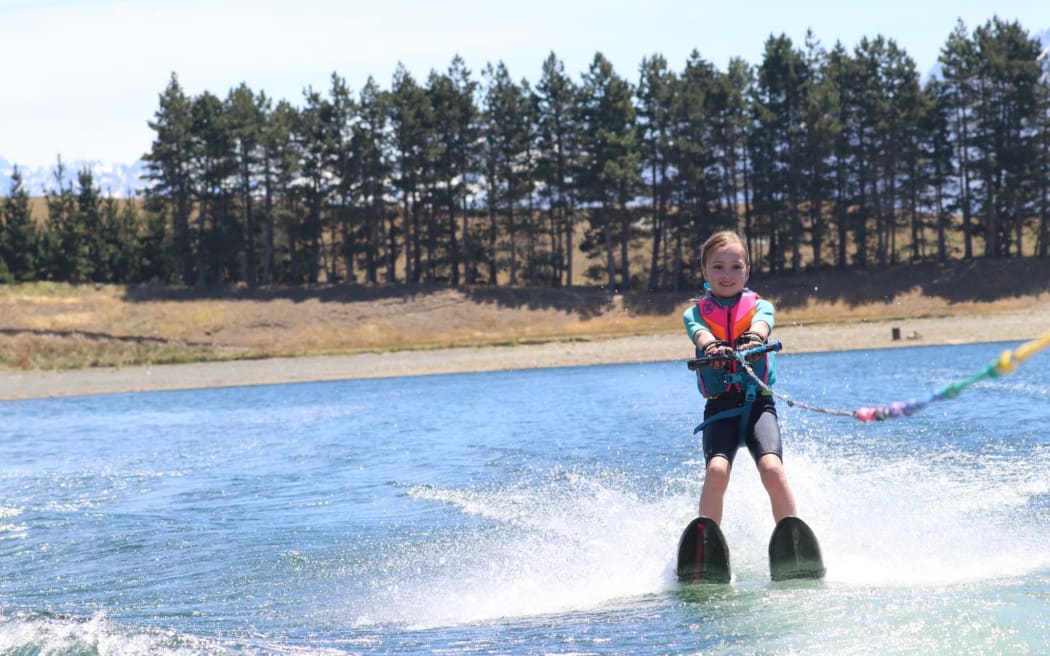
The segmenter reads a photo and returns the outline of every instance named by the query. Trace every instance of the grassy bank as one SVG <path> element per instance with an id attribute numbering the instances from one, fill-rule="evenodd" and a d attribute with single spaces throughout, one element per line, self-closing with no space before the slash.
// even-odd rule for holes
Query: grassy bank
<path id="1" fill-rule="evenodd" d="M 681 313 L 691 293 L 612 293 L 599 288 L 548 289 L 428 288 L 334 286 L 314 288 L 216 289 L 201 290 L 165 287 L 127 287 L 36 283 L 0 287 L 0 366 L 7 369 L 65 369 L 364 352 L 598 339 L 621 336 L 663 334 L 681 331 Z M 955 316 L 993 318 L 996 313 L 1013 312 L 1050 300 L 1050 260 L 1025 258 L 891 268 L 879 271 L 834 271 L 752 279 L 752 287 L 777 304 L 779 324 L 807 325 Z"/>

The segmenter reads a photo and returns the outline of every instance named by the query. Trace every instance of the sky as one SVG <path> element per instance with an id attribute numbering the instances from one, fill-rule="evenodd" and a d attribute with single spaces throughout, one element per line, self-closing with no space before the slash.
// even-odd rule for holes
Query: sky
<path id="1" fill-rule="evenodd" d="M 808 28 L 829 50 L 837 40 L 851 50 L 863 37 L 892 37 L 914 60 L 922 76 L 934 67 L 940 49 L 960 18 L 970 31 L 996 16 L 1017 21 L 1034 36 L 1050 28 L 1050 0 L 880 0 L 876 1 L 738 0 L 368 0 L 0 0 L 0 39 L 5 57 L 0 65 L 0 157 L 22 167 L 52 166 L 56 160 L 132 164 L 149 150 L 153 134 L 147 125 L 173 72 L 191 97 L 208 91 L 222 98 L 242 81 L 255 91 L 300 105 L 304 87 L 327 91 L 332 72 L 342 76 L 356 94 L 370 75 L 387 89 L 399 61 L 422 83 L 431 70 L 445 71 L 457 53 L 480 82 L 486 64 L 504 62 L 513 78 L 538 82 L 543 62 L 552 51 L 564 62 L 566 73 L 578 80 L 598 51 L 608 58 L 621 76 L 637 82 L 639 63 L 651 54 L 663 54 L 672 70 L 681 70 L 693 49 L 723 71 L 733 56 L 757 65 L 768 36 L 786 34 L 801 48 Z"/>

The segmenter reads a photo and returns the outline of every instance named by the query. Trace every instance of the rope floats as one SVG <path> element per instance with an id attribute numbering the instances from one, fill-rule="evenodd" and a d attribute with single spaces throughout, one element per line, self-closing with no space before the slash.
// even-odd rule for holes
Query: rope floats
<path id="1" fill-rule="evenodd" d="M 1025 343 L 1013 350 L 1004 350 L 998 358 L 970 377 L 943 386 L 924 399 L 911 399 L 907 401 L 896 401 L 884 406 L 862 407 L 852 411 L 831 409 L 800 402 L 774 391 L 759 379 L 746 361 L 747 356 L 768 351 L 781 351 L 781 342 L 774 342 L 758 349 L 736 353 L 726 359 L 735 359 L 751 379 L 760 387 L 785 402 L 790 406 L 835 416 L 853 417 L 863 422 L 881 421 L 914 414 L 933 402 L 955 398 L 968 387 L 980 381 L 995 378 L 1010 373 L 1041 350 L 1050 347 L 1050 330 L 1039 337 Z M 692 370 L 709 362 L 709 357 L 689 361 L 688 366 Z"/>
<path id="2" fill-rule="evenodd" d="M 970 377 L 943 386 L 923 401 L 893 402 L 887 406 L 857 408 L 852 415 L 864 422 L 877 421 L 904 416 L 909 416 L 932 402 L 955 398 L 969 386 L 982 380 L 995 378 L 1013 371 L 1021 364 L 1041 350 L 1050 346 L 1050 330 L 1041 336 L 1022 345 L 1016 349 L 1003 351 L 997 359 Z"/>

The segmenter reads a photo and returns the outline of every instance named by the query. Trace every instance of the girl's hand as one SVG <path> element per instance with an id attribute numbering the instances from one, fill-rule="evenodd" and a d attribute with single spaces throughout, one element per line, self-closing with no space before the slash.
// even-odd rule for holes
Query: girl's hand
<path id="1" fill-rule="evenodd" d="M 736 351 L 745 351 L 763 346 L 766 342 L 766 338 L 756 332 L 748 331 L 741 334 L 736 341 Z M 760 355 L 752 355 L 747 359 L 752 360 L 762 356 Z"/>
<path id="2" fill-rule="evenodd" d="M 703 350 L 704 356 L 713 360 L 708 365 L 716 369 L 723 369 L 729 364 L 734 353 L 733 348 L 727 343 L 721 340 L 714 340 L 706 345 Z"/>

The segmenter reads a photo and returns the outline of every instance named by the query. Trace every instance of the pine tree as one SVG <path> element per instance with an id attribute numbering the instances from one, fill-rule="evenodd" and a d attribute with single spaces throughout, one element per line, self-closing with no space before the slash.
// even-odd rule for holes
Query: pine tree
<path id="1" fill-rule="evenodd" d="M 755 80 L 754 69 L 741 58 L 732 58 L 724 74 L 717 74 L 713 82 L 715 96 L 712 134 L 721 173 L 722 196 L 726 213 L 735 228 L 742 220 L 744 237 L 750 245 L 754 245 L 756 237 L 751 209 L 750 166 L 748 155 L 748 142 L 751 131 L 751 109 L 749 100 L 753 95 Z"/>
<path id="2" fill-rule="evenodd" d="M 237 167 L 233 140 L 224 106 L 221 100 L 212 93 L 206 91 L 193 99 L 190 110 L 191 124 L 191 169 L 195 183 L 194 191 L 197 202 L 196 230 L 191 231 L 191 244 L 194 254 L 194 283 L 198 285 L 220 284 L 225 282 L 229 273 L 237 270 L 240 257 L 240 231 L 230 211 L 234 204 L 229 182 L 235 175 Z"/>
<path id="3" fill-rule="evenodd" d="M 765 214 L 768 221 L 770 272 L 782 270 L 787 254 L 780 249 L 785 243 L 790 249 L 792 270 L 800 269 L 803 232 L 800 210 L 802 198 L 802 178 L 799 164 L 802 156 L 804 89 L 810 74 L 803 55 L 786 35 L 767 39 L 756 87 L 756 123 L 751 157 L 755 164 L 755 187 L 756 209 Z"/>
<path id="4" fill-rule="evenodd" d="M 1041 45 L 1015 22 L 1007 23 L 996 17 L 975 31 L 974 38 L 980 84 L 975 113 L 977 132 L 975 143 L 983 191 L 979 198 L 984 231 L 986 257 L 1006 256 L 1010 254 L 1011 243 L 1016 244 L 1016 252 L 1021 253 L 1024 222 L 1032 207 L 1034 183 L 1030 173 L 1037 168 L 1037 141 L 1034 137 L 1039 120 L 1036 88 L 1043 73 L 1037 60 Z"/>
<path id="5" fill-rule="evenodd" d="M 192 281 L 194 264 L 189 222 L 193 208 L 194 174 L 191 168 L 193 153 L 191 114 L 191 100 L 182 89 L 176 74 L 172 73 L 169 83 L 159 98 L 159 106 L 149 126 L 156 134 L 150 150 L 143 157 L 146 168 L 146 178 L 150 183 L 146 190 L 147 203 L 157 212 L 166 211 L 171 220 L 174 273 L 180 282 L 187 284 Z"/>
<path id="6" fill-rule="evenodd" d="M 881 264 L 885 264 L 888 253 L 885 246 L 887 211 L 892 214 L 893 206 L 886 207 L 888 194 L 892 193 L 886 177 L 891 167 L 886 166 L 893 154 L 886 151 L 896 148 L 889 136 L 889 128 L 892 106 L 884 72 L 886 43 L 884 38 L 880 36 L 873 40 L 862 38 L 848 64 L 848 72 L 844 77 L 843 100 L 846 104 L 847 120 L 845 124 L 849 141 L 849 156 L 852 162 L 853 190 L 850 202 L 855 211 L 852 221 L 855 249 L 855 263 L 864 269 L 868 266 L 872 249 L 871 228 L 875 228 L 874 251 Z"/>
<path id="7" fill-rule="evenodd" d="M 29 281 L 37 278 L 38 242 L 38 230 L 30 208 L 30 197 L 19 168 L 15 166 L 12 171 L 9 192 L 4 200 L 0 214 L 0 260 L 9 278 L 18 281 Z"/>
<path id="8" fill-rule="evenodd" d="M 564 64 L 551 52 L 543 63 L 541 79 L 536 87 L 537 134 L 537 174 L 540 184 L 540 193 L 545 196 L 550 215 L 553 249 L 554 285 L 571 287 L 573 279 L 573 259 L 575 228 L 575 188 L 572 177 L 576 164 L 579 140 L 576 108 L 578 89 L 564 71 Z"/>
<path id="9" fill-rule="evenodd" d="M 528 101 L 523 89 L 512 80 L 506 67 L 501 61 L 496 67 L 489 65 L 485 73 L 489 83 L 484 96 L 485 140 L 488 163 L 488 202 L 491 206 L 489 233 L 489 263 L 494 270 L 499 259 L 498 248 L 499 226 L 502 222 L 507 240 L 508 284 L 513 286 L 521 283 L 519 268 L 522 259 L 518 250 L 521 232 L 527 231 L 532 218 L 520 210 L 530 179 L 528 170 L 522 166 L 530 144 Z"/>
<path id="10" fill-rule="evenodd" d="M 1039 112 L 1038 131 L 1038 151 L 1040 155 L 1035 171 L 1037 176 L 1036 192 L 1038 196 L 1038 219 L 1036 255 L 1042 257 L 1050 256 L 1050 59 L 1044 49 L 1038 60 L 1042 67 L 1042 79 L 1037 88 Z"/>
<path id="11" fill-rule="evenodd" d="M 856 102 L 854 110 L 859 117 L 858 123 L 861 170 L 862 195 L 868 215 L 875 221 L 875 254 L 880 267 L 897 261 L 896 239 L 899 213 L 907 198 L 902 189 L 909 166 L 908 161 L 918 156 L 916 127 L 920 119 L 921 102 L 918 80 L 913 61 L 897 47 L 896 43 L 879 35 L 873 39 L 862 39 L 855 51 L 858 88 L 850 95 Z M 858 254 L 863 243 L 866 252 L 866 234 L 858 237 Z"/>
<path id="12" fill-rule="evenodd" d="M 580 193 L 582 200 L 589 203 L 590 237 L 596 248 L 605 253 L 607 284 L 610 290 L 626 289 L 630 281 L 629 263 L 627 246 L 633 217 L 628 204 L 635 196 L 639 188 L 641 155 L 636 142 L 635 119 L 631 85 L 614 71 L 612 64 L 601 53 L 597 53 L 583 79 L 581 91 L 581 148 Z M 617 267 L 615 243 L 619 243 L 620 263 Z M 619 286 L 614 278 L 617 271 L 621 273 Z"/>
<path id="13" fill-rule="evenodd" d="M 260 101 L 265 115 L 260 137 L 261 141 L 260 165 L 263 190 L 261 277 L 262 284 L 267 285 L 278 279 L 289 282 L 290 257 L 293 208 L 296 202 L 294 184 L 299 172 L 299 159 L 294 137 L 294 131 L 299 119 L 298 111 L 286 100 L 281 100 L 271 110 L 268 98 Z"/>
<path id="14" fill-rule="evenodd" d="M 365 254 L 366 280 L 373 285 L 380 281 L 378 273 L 381 266 L 385 269 L 385 282 L 394 282 L 396 274 L 394 264 L 398 255 L 396 235 L 397 231 L 392 212 L 387 210 L 388 182 L 391 172 L 388 143 L 389 137 L 389 97 L 370 76 L 359 94 L 358 103 L 358 121 L 354 124 L 351 150 L 355 159 L 354 169 L 360 177 L 360 193 L 364 204 L 365 236 L 364 248 Z"/>
<path id="15" fill-rule="evenodd" d="M 668 228 L 675 237 L 675 267 L 681 269 L 686 252 L 690 253 L 691 278 L 699 279 L 699 266 L 694 256 L 707 236 L 719 228 L 736 228 L 736 219 L 721 213 L 722 182 L 715 133 L 718 117 L 718 70 L 695 49 L 690 55 L 678 80 L 672 102 L 672 133 L 669 153 L 672 175 L 669 182 L 677 210 Z M 683 276 L 679 271 L 675 277 L 677 282 Z"/>
<path id="16" fill-rule="evenodd" d="M 173 236 L 168 226 L 169 220 L 164 211 L 158 211 L 147 202 L 143 206 L 141 225 L 138 221 L 137 211 L 132 203 L 124 208 L 124 213 L 132 216 L 139 227 L 139 246 L 137 250 L 137 257 L 133 268 L 137 273 L 134 279 L 128 282 L 147 282 L 155 284 L 169 279 L 171 272 L 175 270 L 174 256 L 175 252 Z"/>
<path id="17" fill-rule="evenodd" d="M 422 275 L 422 198 L 425 187 L 427 148 L 431 128 L 430 107 L 425 91 L 415 80 L 403 65 L 399 64 L 394 74 L 390 100 L 390 118 L 392 130 L 394 169 L 393 183 L 400 200 L 405 236 L 405 283 L 416 284 L 420 282 Z"/>
<path id="18" fill-rule="evenodd" d="M 238 278 L 251 287 L 258 283 L 258 258 L 256 217 L 254 197 L 258 182 L 257 178 L 262 148 L 262 135 L 267 100 L 263 94 L 256 95 L 246 84 L 242 83 L 228 94 L 225 103 L 225 112 L 233 146 L 239 204 L 238 210 L 241 216 L 241 239 Z"/>
<path id="19" fill-rule="evenodd" d="M 918 261 L 925 258 L 925 221 L 920 209 L 920 198 L 929 184 L 929 174 L 922 154 L 929 134 L 924 130 L 926 114 L 932 110 L 929 95 L 922 89 L 914 61 L 892 40 L 888 40 L 886 73 L 892 104 L 889 132 L 890 147 L 886 149 L 893 153 L 893 184 L 896 194 L 891 200 L 891 211 L 907 217 L 911 260 Z M 891 263 L 897 263 L 900 250 L 896 244 L 897 224 L 895 220 L 892 224 L 893 231 L 890 236 L 889 257 Z"/>
<path id="20" fill-rule="evenodd" d="M 75 220 L 66 223 L 67 233 L 64 243 L 75 253 L 73 281 L 78 282 L 107 282 L 105 264 L 108 258 L 108 250 L 104 241 L 101 191 L 95 185 L 93 175 L 89 168 L 83 168 L 78 174 L 77 211 L 73 214 Z"/>
<path id="21" fill-rule="evenodd" d="M 928 198 L 927 203 L 934 216 L 934 229 L 936 236 L 936 261 L 943 263 L 949 259 L 948 238 L 954 205 L 950 189 L 955 170 L 950 133 L 950 100 L 946 91 L 948 87 L 941 81 L 935 80 L 926 87 L 925 91 L 929 99 L 929 106 L 924 115 L 922 130 L 924 137 L 922 144 L 924 159 L 926 163 L 926 177 Z"/>
<path id="22" fill-rule="evenodd" d="M 856 122 L 853 111 L 855 103 L 853 97 L 857 88 L 852 78 L 857 67 L 841 42 L 837 42 L 828 54 L 824 72 L 826 83 L 833 88 L 836 100 L 833 116 L 829 117 L 835 127 L 835 136 L 832 146 L 832 189 L 833 207 L 832 211 L 835 239 L 835 266 L 845 268 L 849 265 L 848 245 L 853 215 L 850 210 L 858 193 L 854 171 L 856 160 L 852 139 Z"/>
<path id="23" fill-rule="evenodd" d="M 479 137 L 478 111 L 474 98 L 477 86 L 462 58 L 456 55 L 445 74 L 432 71 L 428 80 L 427 93 L 430 100 L 433 131 L 430 143 L 430 159 L 432 167 L 432 186 L 433 204 L 431 208 L 432 222 L 428 231 L 430 256 L 429 276 L 431 280 L 445 276 L 437 273 L 439 267 L 446 269 L 448 280 L 454 285 L 459 285 L 461 258 L 459 233 L 465 242 L 469 233 L 469 216 L 464 210 L 469 192 L 467 185 L 469 175 L 476 165 L 476 144 Z M 440 226 L 438 218 L 439 207 L 444 211 L 446 223 L 443 230 Z M 439 256 L 438 251 L 444 251 L 444 259 Z M 461 218 L 462 225 L 456 225 Z"/>
<path id="24" fill-rule="evenodd" d="M 85 258 L 84 251 L 86 240 L 77 212 L 77 196 L 72 183 L 67 180 L 67 170 L 59 157 L 53 172 L 54 186 L 45 190 L 45 199 L 47 207 L 47 219 L 40 243 L 43 268 L 41 272 L 46 279 L 64 282 L 79 283 L 85 280 L 82 275 Z"/>
<path id="25" fill-rule="evenodd" d="M 799 161 L 804 202 L 808 207 L 809 233 L 812 250 L 812 269 L 819 270 L 824 265 L 823 250 L 826 242 L 828 221 L 825 212 L 831 201 L 831 194 L 834 187 L 832 160 L 834 144 L 841 127 L 837 120 L 840 99 L 836 87 L 827 74 L 827 53 L 813 37 L 812 33 L 807 33 L 805 64 L 809 74 L 803 84 L 802 122 L 804 127 L 802 138 L 802 151 Z"/>
<path id="26" fill-rule="evenodd" d="M 668 219 L 670 186 L 669 182 L 671 162 L 670 155 L 672 132 L 674 94 L 677 86 L 675 75 L 668 69 L 666 60 L 660 54 L 643 59 L 640 68 L 640 78 L 637 90 L 639 105 L 638 115 L 639 143 L 643 153 L 643 162 L 648 172 L 649 193 L 651 200 L 651 234 L 650 267 L 647 287 L 651 292 L 659 288 L 665 261 L 662 257 Z"/>
<path id="27" fill-rule="evenodd" d="M 111 282 L 128 284 L 141 281 L 144 273 L 144 257 L 145 253 L 144 224 L 135 199 L 130 195 L 121 202 L 110 196 L 104 201 L 103 222 L 103 232 L 106 236 L 109 247 L 109 261 L 108 266 Z"/>
<path id="28" fill-rule="evenodd" d="M 552 277 L 548 265 L 550 261 L 549 251 L 541 242 L 544 235 L 541 213 L 537 211 L 538 116 L 537 100 L 527 79 L 522 78 L 516 86 L 518 91 L 517 99 L 520 117 L 516 124 L 518 130 L 517 139 L 522 145 L 522 151 L 518 159 L 515 177 L 518 182 L 518 192 L 521 199 L 524 219 L 522 223 L 525 238 L 524 273 L 523 278 L 527 285 L 534 287 L 539 286 L 541 277 L 547 285 Z"/>
<path id="29" fill-rule="evenodd" d="M 337 125 L 333 120 L 334 114 L 331 102 L 314 89 L 308 88 L 304 91 L 305 105 L 298 115 L 295 131 L 295 140 L 298 148 L 302 182 L 297 185 L 306 205 L 306 216 L 301 224 L 291 227 L 291 264 L 294 280 L 316 284 L 320 279 L 322 270 L 326 270 L 323 247 L 324 211 L 335 189 L 335 181 L 328 175 L 330 156 L 338 142 Z M 303 248 L 297 247 L 301 241 Z"/>
<path id="30" fill-rule="evenodd" d="M 354 219 L 358 210 L 354 202 L 354 195 L 359 184 L 359 172 L 354 170 L 356 162 L 352 149 L 352 127 L 356 119 L 356 107 L 351 91 L 344 78 L 332 73 L 328 98 L 329 115 L 327 119 L 329 137 L 325 159 L 325 166 L 329 178 L 333 181 L 331 207 L 332 216 L 329 222 L 329 272 L 326 277 L 330 283 L 344 279 L 351 283 L 356 281 L 355 258 L 358 250 L 357 235 Z M 341 275 L 339 268 L 341 262 L 343 271 Z"/>
<path id="31" fill-rule="evenodd" d="M 973 158 L 974 108 L 973 103 L 977 88 L 976 53 L 963 22 L 959 20 L 938 56 L 944 82 L 942 94 L 949 118 L 950 139 L 955 152 L 954 156 L 958 180 L 956 184 L 955 203 L 962 215 L 962 234 L 964 246 L 964 259 L 973 258 L 973 195 L 972 188 L 973 166 L 971 162 Z"/>

